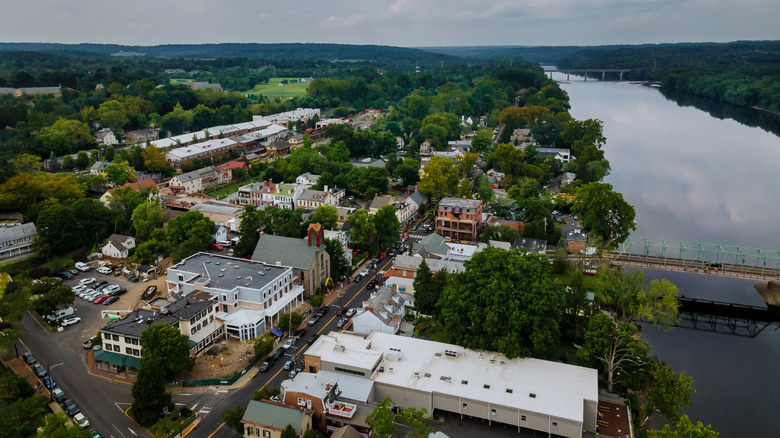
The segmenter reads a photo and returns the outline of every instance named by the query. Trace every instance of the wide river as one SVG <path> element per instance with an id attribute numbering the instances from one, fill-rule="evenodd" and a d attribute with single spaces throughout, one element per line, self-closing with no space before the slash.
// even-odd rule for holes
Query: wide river
<path id="1" fill-rule="evenodd" d="M 637 228 L 631 236 L 735 245 L 780 251 L 780 137 L 759 128 L 745 126 L 733 120 L 715 118 L 697 108 L 680 106 L 666 98 L 656 89 L 627 83 L 588 81 L 572 77 L 571 82 L 560 84 L 570 95 L 572 116 L 578 119 L 598 118 L 604 122 L 605 150 L 613 171 L 604 181 L 611 183 L 637 211 Z M 676 370 L 685 372 L 693 378 L 696 389 L 692 405 L 685 411 L 691 418 L 713 426 L 724 437 L 780 436 L 780 424 L 775 416 L 780 409 L 780 332 L 772 326 L 753 339 L 684 329 L 674 329 L 667 332 L 644 326 L 643 337 L 653 345 L 653 354 Z M 667 278 L 679 287 L 682 295 L 756 305 L 765 305 L 752 287 L 755 281 L 699 274 L 646 270 L 645 279 Z M 559 82 L 566 77 L 553 75 Z"/>

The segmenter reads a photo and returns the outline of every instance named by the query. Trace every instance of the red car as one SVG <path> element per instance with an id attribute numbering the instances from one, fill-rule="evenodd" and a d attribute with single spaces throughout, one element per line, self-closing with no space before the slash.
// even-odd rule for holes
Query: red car
<path id="1" fill-rule="evenodd" d="M 210 244 L 209 248 L 212 249 L 216 250 L 220 250 L 220 252 L 223 248 L 222 246 L 216 243 L 212 243 L 214 244 Z"/>
<path id="2" fill-rule="evenodd" d="M 382 260 L 386 257 L 386 253 L 382 252 L 384 253 L 382 253 L 379 255 L 379 259 Z"/>
<path id="3" fill-rule="evenodd" d="M 354 249 L 353 248 L 352 253 L 353 255 L 357 255 L 360 251 L 360 249 L 356 249 L 358 248 Z"/>
<path id="4" fill-rule="evenodd" d="M 93 303 L 96 304 L 100 304 L 107 300 L 110 296 L 108 295 L 102 295 L 94 300 Z"/>

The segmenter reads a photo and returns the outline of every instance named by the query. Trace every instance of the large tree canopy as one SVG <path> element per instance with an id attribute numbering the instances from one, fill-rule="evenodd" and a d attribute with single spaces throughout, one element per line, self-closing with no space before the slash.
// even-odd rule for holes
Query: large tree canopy
<path id="1" fill-rule="evenodd" d="M 441 315 L 450 335 L 455 342 L 468 348 L 483 349 L 501 352 L 510 358 L 527 356 L 546 357 L 560 336 L 559 321 L 563 298 L 563 286 L 552 277 L 549 261 L 543 256 L 532 254 L 522 254 L 515 250 L 510 251 L 489 247 L 465 263 L 465 271 L 446 284 L 441 300 Z"/>
<path id="2" fill-rule="evenodd" d="M 577 189 L 575 202 L 572 211 L 580 216 L 581 223 L 585 231 L 597 235 L 604 242 L 611 246 L 624 242 L 628 237 L 631 231 L 636 229 L 634 224 L 635 212 L 634 208 L 624 200 L 622 194 L 614 192 L 611 184 L 594 182 L 582 186 Z"/>

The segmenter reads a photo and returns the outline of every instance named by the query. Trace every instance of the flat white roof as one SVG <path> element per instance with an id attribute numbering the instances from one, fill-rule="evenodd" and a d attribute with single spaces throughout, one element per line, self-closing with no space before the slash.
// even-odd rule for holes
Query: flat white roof
<path id="1" fill-rule="evenodd" d="M 369 348 L 371 341 L 365 339 L 361 336 L 346 333 L 332 332 L 329 335 L 319 337 L 311 347 L 306 351 L 306 355 L 319 357 L 321 361 L 347 365 L 354 368 L 368 369 L 372 369 L 380 359 L 383 354 L 379 351 L 374 351 Z M 338 346 L 344 346 L 344 349 L 339 348 Z"/>
<path id="2" fill-rule="evenodd" d="M 473 351 L 455 345 L 382 333 L 374 332 L 364 339 L 357 336 L 347 336 L 343 333 L 335 333 L 319 338 L 324 341 L 333 335 L 348 351 L 329 356 L 329 361 L 345 359 L 345 365 L 371 353 L 383 355 L 381 367 L 385 372 L 375 372 L 372 378 L 377 383 L 473 399 L 580 422 L 584 420 L 584 400 L 598 401 L 598 377 L 595 369 L 530 358 L 509 359 L 498 353 Z M 391 349 L 400 350 L 400 360 L 394 359 L 395 354 Z M 445 351 L 456 352 L 456 357 L 450 357 Z M 332 346 L 331 342 L 323 342 L 323 351 L 326 344 Z"/>
<path id="3" fill-rule="evenodd" d="M 169 155 L 178 158 L 183 159 L 199 153 L 209 152 L 224 147 L 225 147 L 237 144 L 234 140 L 224 138 L 222 139 L 218 139 L 210 140 L 170 150 L 166 155 Z"/>

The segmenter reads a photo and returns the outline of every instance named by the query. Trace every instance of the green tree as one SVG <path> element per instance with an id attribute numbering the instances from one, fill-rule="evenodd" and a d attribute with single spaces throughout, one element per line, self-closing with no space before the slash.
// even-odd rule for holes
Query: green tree
<path id="1" fill-rule="evenodd" d="M 131 389 L 133 398 L 133 402 L 129 413 L 132 418 L 142 426 L 148 427 L 155 423 L 162 414 L 164 408 L 172 409 L 173 405 L 170 392 L 166 392 L 165 381 L 165 365 L 156 363 L 154 359 L 148 358 L 145 354 L 142 359 L 137 378 Z M 145 334 L 149 329 L 143 332 Z"/>
<path id="2" fill-rule="evenodd" d="M 239 228 L 239 240 L 234 249 L 234 254 L 238 257 L 243 257 L 252 253 L 256 247 L 259 239 L 261 226 L 260 217 L 257 210 L 254 206 L 247 204 L 245 207 L 241 217 L 241 222 Z"/>
<path id="3" fill-rule="evenodd" d="M 163 377 L 168 379 L 176 377 L 183 371 L 191 367 L 193 363 L 192 359 L 189 354 L 188 338 L 184 335 L 176 328 L 169 324 L 163 323 L 159 323 L 151 325 L 144 330 L 141 336 L 142 360 L 154 364 L 156 368 L 160 370 Z"/>
<path id="4" fill-rule="evenodd" d="M 79 151 L 77 155 L 76 164 L 76 166 L 80 169 L 86 169 L 89 165 L 89 158 L 86 152 L 84 151 Z"/>
<path id="5" fill-rule="evenodd" d="M 627 239 L 631 231 L 636 229 L 634 224 L 635 212 L 634 208 L 624 200 L 622 194 L 613 191 L 611 184 L 593 182 L 579 187 L 576 192 L 576 196 L 572 211 L 579 216 L 583 228 L 586 232 L 595 234 L 601 238 L 607 245 L 612 246 L 622 243 Z"/>
<path id="6" fill-rule="evenodd" d="M 495 193 L 493 189 L 490 185 L 487 176 L 483 174 L 479 174 L 476 179 L 474 186 L 474 190 L 478 197 L 483 203 L 487 203 L 491 202 L 496 198 Z"/>
<path id="7" fill-rule="evenodd" d="M 347 221 L 351 226 L 350 236 L 353 243 L 357 248 L 365 249 L 369 247 L 373 241 L 376 232 L 376 228 L 373 221 L 373 216 L 369 216 L 364 209 L 358 209 L 353 214 L 348 217 Z"/>
<path id="8" fill-rule="evenodd" d="M 713 430 L 711 425 L 706 426 L 700 422 L 693 424 L 690 420 L 687 415 L 682 415 L 678 421 L 672 426 L 667 424 L 660 430 L 651 430 L 647 431 L 649 438 L 717 438 L 720 434 Z"/>
<path id="9" fill-rule="evenodd" d="M 653 280 L 647 287 L 643 286 L 644 282 L 643 270 L 631 270 L 627 271 L 620 267 L 612 267 L 604 266 L 598 271 L 596 293 L 600 301 L 615 311 L 619 320 L 626 322 L 633 322 L 640 319 L 667 327 L 677 321 L 679 289 L 667 280 Z"/>
<path id="10" fill-rule="evenodd" d="M 183 241 L 176 245 L 169 246 L 170 250 L 169 253 L 174 263 L 176 263 L 198 252 L 206 249 L 208 244 L 197 238 L 190 238 L 184 241 Z"/>
<path id="11" fill-rule="evenodd" d="M 406 434 L 406 438 L 428 438 L 431 434 L 435 432 L 435 429 L 428 424 L 429 417 L 425 408 L 408 408 L 397 414 L 396 419 L 412 429 Z"/>
<path id="12" fill-rule="evenodd" d="M 522 254 L 515 250 L 511 251 L 488 247 L 465 263 L 465 272 L 458 274 L 450 274 L 456 277 L 445 286 L 440 302 L 442 318 L 450 336 L 455 342 L 468 348 L 498 351 L 510 358 L 527 356 L 544 357 L 550 354 L 560 335 L 559 322 L 561 308 L 563 304 L 563 287 L 551 274 L 550 264 L 546 257 L 536 254 Z"/>
<path id="13" fill-rule="evenodd" d="M 377 244 L 381 250 L 393 246 L 400 241 L 400 234 L 401 226 L 396 213 L 395 207 L 392 205 L 387 205 L 383 207 L 374 215 L 373 220 L 374 226 L 376 230 Z"/>
<path id="14" fill-rule="evenodd" d="M 169 170 L 169 168 L 164 155 L 160 149 L 151 144 L 147 144 L 141 153 L 142 158 L 145 169 L 151 172 L 165 172 Z"/>
<path id="15" fill-rule="evenodd" d="M 122 185 L 131 180 L 135 180 L 136 176 L 133 168 L 129 166 L 127 161 L 122 161 L 120 162 L 115 162 L 106 167 L 105 172 L 108 178 L 117 185 Z"/>
<path id="16" fill-rule="evenodd" d="M 691 404 L 691 397 L 695 390 L 693 386 L 693 379 L 687 376 L 682 371 L 677 377 L 673 370 L 664 364 L 656 363 L 651 373 L 652 386 L 645 393 L 646 402 L 642 407 L 642 427 L 655 414 L 659 414 L 671 423 L 677 423 L 684 408 Z"/>
<path id="17" fill-rule="evenodd" d="M 463 156 L 458 156 L 456 159 L 459 172 L 459 176 L 461 179 L 466 178 L 475 165 L 478 161 L 481 156 L 477 153 L 466 152 Z"/>
<path id="18" fill-rule="evenodd" d="M 62 167 L 66 170 L 70 170 L 76 167 L 76 162 L 71 155 L 64 155 Z"/>
<path id="19" fill-rule="evenodd" d="M 483 152 L 489 149 L 492 144 L 492 141 L 489 129 L 479 129 L 477 133 L 472 138 L 471 145 L 473 151 L 478 152 Z"/>
<path id="20" fill-rule="evenodd" d="M 553 272 L 556 274 L 564 274 L 568 265 L 568 255 L 565 247 L 563 244 L 559 244 L 556 249 L 553 259 L 552 266 Z"/>
<path id="21" fill-rule="evenodd" d="M 42 438 L 92 438 L 92 433 L 88 430 L 75 425 L 68 425 L 69 419 L 63 412 L 58 414 L 50 414 L 45 417 L 45 426 L 38 432 L 37 437 Z"/>
<path id="22" fill-rule="evenodd" d="M 292 425 L 288 424 L 282 432 L 281 434 L 281 438 L 298 438 L 298 435 L 295 429 Z"/>
<path id="23" fill-rule="evenodd" d="M 644 287 L 640 296 L 639 308 L 638 312 L 642 319 L 664 327 L 669 327 L 675 324 L 678 320 L 679 300 L 678 302 L 679 289 L 672 283 L 665 279 L 659 280 L 652 280 L 648 286 Z"/>
<path id="24" fill-rule="evenodd" d="M 419 185 L 419 189 L 422 193 L 431 198 L 434 204 L 437 204 L 441 198 L 455 194 L 457 192 L 458 178 L 458 171 L 452 161 L 438 156 L 433 156 L 424 169 Z"/>
<path id="25" fill-rule="evenodd" d="M 379 403 L 371 413 L 367 416 L 366 421 L 373 431 L 373 434 L 379 438 L 391 438 L 397 436 L 398 432 L 398 426 L 395 422 L 396 415 L 392 410 L 394 402 L 390 397 L 386 397 L 383 401 Z"/>
<path id="26" fill-rule="evenodd" d="M 272 336 L 266 334 L 253 340 L 253 351 L 256 358 L 261 358 L 265 356 L 270 353 L 274 346 L 275 340 Z"/>
<path id="27" fill-rule="evenodd" d="M 344 279 L 350 268 L 349 263 L 344 252 L 345 249 L 339 239 L 329 239 L 325 239 L 326 250 L 330 258 L 330 277 L 335 281 L 340 281 Z"/>
<path id="28" fill-rule="evenodd" d="M 262 400 L 268 400 L 272 397 L 280 394 L 280 389 L 275 387 L 270 387 L 266 385 L 259 390 L 255 391 L 252 399 L 257 401 Z"/>
<path id="29" fill-rule="evenodd" d="M 438 313 L 437 309 L 439 305 L 440 293 L 434 281 L 432 273 L 424 258 L 418 268 L 415 274 L 413 285 L 415 306 L 419 312 L 428 315 L 434 315 Z"/>
<path id="30" fill-rule="evenodd" d="M 277 326 L 282 330 L 286 332 L 291 332 L 295 330 L 300 326 L 303 321 L 304 317 L 300 314 L 296 312 L 289 313 L 283 313 L 278 316 L 278 321 Z"/>
<path id="31" fill-rule="evenodd" d="M 241 421 L 244 415 L 246 408 L 243 406 L 238 405 L 226 410 L 221 413 L 221 417 L 223 421 L 227 426 L 240 434 L 244 434 L 244 427 Z"/>
<path id="32" fill-rule="evenodd" d="M 67 307 L 73 304 L 74 300 L 74 295 L 71 289 L 66 285 L 62 284 L 62 282 L 50 277 L 44 277 L 33 282 L 30 287 L 30 292 L 33 297 L 33 307 L 40 316 L 47 316 L 57 309 Z"/>
<path id="33" fill-rule="evenodd" d="M 33 397 L 21 398 L 14 400 L 4 400 L 2 411 L 0 414 L 0 426 L 2 429 L 4 437 L 15 438 L 23 438 L 35 436 L 37 428 L 44 425 L 44 417 L 48 411 L 47 406 L 48 400 L 41 396 L 31 396 Z"/>
<path id="34" fill-rule="evenodd" d="M 588 363 L 596 362 L 604 373 L 607 384 L 607 391 L 612 392 L 616 376 L 620 379 L 621 375 L 628 378 L 633 374 L 640 373 L 648 362 L 649 345 L 644 341 L 635 337 L 638 330 L 632 323 L 615 322 L 610 316 L 600 313 L 590 319 L 582 348 L 578 351 L 578 355 Z"/>
<path id="35" fill-rule="evenodd" d="M 155 229 L 159 229 L 163 226 L 165 219 L 165 213 L 159 203 L 155 202 L 146 202 L 137 206 L 132 212 L 132 222 L 136 237 L 141 240 L 147 240 Z"/>
<path id="36" fill-rule="evenodd" d="M 113 162 L 115 157 L 116 152 L 114 146 L 110 145 L 105 148 L 105 150 L 103 154 L 103 160 L 107 162 Z"/>
<path id="37" fill-rule="evenodd" d="M 464 179 L 460 182 L 457 195 L 459 198 L 470 199 L 472 198 L 472 194 L 470 185 L 469 181 Z"/>
<path id="38" fill-rule="evenodd" d="M 168 238 L 171 245 L 177 245 L 187 240 L 193 239 L 199 243 L 204 249 L 212 240 L 212 231 L 214 227 L 214 223 L 198 211 L 188 211 L 188 212 L 168 222 Z"/>
<path id="39" fill-rule="evenodd" d="M 516 229 L 506 225 L 491 225 L 486 228 L 483 233 L 482 241 L 486 243 L 490 241 L 490 240 L 507 242 L 512 243 L 521 235 Z"/>
<path id="40" fill-rule="evenodd" d="M 334 205 L 324 204 L 317 207 L 315 211 L 311 215 L 309 219 L 309 223 L 319 223 L 324 229 L 331 230 L 336 230 L 338 227 L 338 216 L 337 209 Z"/>
<path id="41" fill-rule="evenodd" d="M 397 179 L 401 179 L 404 186 L 414 186 L 419 182 L 420 178 L 419 169 L 420 171 L 420 162 L 411 158 L 404 158 L 403 162 L 394 169 L 393 176 Z"/>

